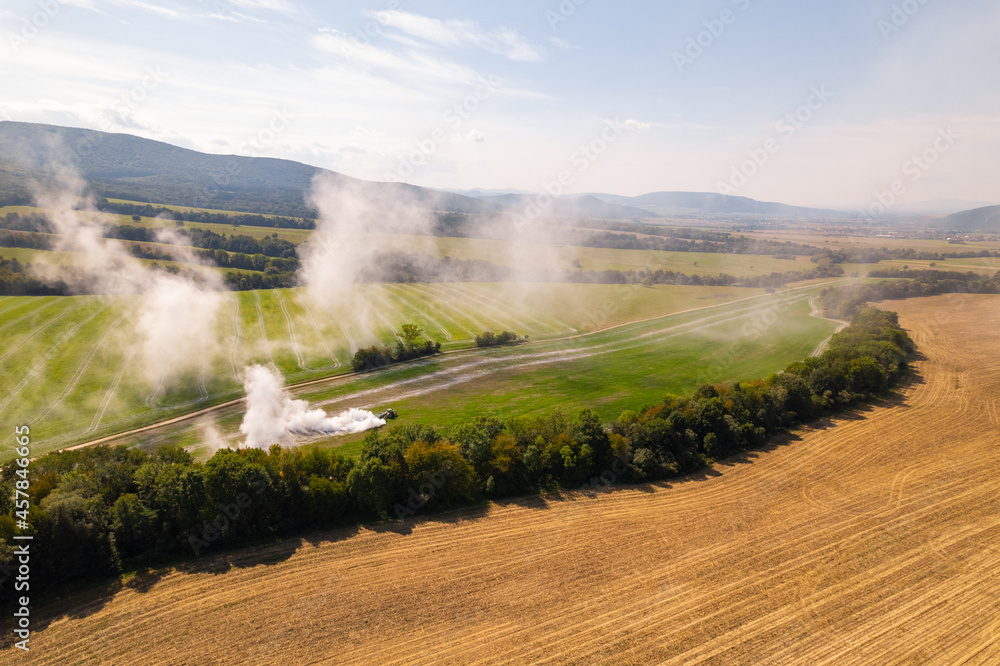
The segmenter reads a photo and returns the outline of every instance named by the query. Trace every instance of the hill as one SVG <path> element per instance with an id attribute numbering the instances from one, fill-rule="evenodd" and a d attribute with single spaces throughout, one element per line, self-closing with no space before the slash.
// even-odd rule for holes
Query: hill
<path id="1" fill-rule="evenodd" d="M 711 193 L 667 191 L 649 193 L 632 197 L 599 193 L 591 194 L 595 198 L 613 204 L 638 208 L 653 214 L 665 215 L 696 214 L 725 215 L 747 215 L 794 218 L 843 218 L 847 214 L 833 210 L 792 206 L 780 203 L 758 201 L 752 198 Z"/>
<path id="2" fill-rule="evenodd" d="M 307 218 L 315 215 L 305 200 L 313 177 L 322 172 L 364 191 L 375 201 L 393 201 L 402 198 L 426 209 L 467 214 L 518 213 L 534 202 L 538 195 L 517 190 L 438 190 L 405 184 L 364 181 L 331 171 L 285 159 L 209 154 L 130 135 L 31 123 L 0 121 L 0 205 L 30 204 L 30 181 L 52 182 L 56 165 L 72 166 L 85 180 L 94 195 L 135 201 Z M 757 216 L 802 219 L 843 219 L 845 213 L 711 193 L 681 192 L 654 192 L 632 197 L 610 194 L 574 194 L 555 198 L 547 212 L 564 218 L 632 219 L 665 216 Z"/>
<path id="3" fill-rule="evenodd" d="M 976 231 L 1000 233 L 1000 205 L 994 205 L 958 212 L 938 220 L 934 226 L 957 231 Z"/>
<path id="4" fill-rule="evenodd" d="M 547 212 L 552 215 L 571 218 L 602 218 L 619 219 L 657 217 L 656 213 L 636 207 L 606 202 L 592 195 L 570 195 L 552 199 L 551 205 L 547 207 Z M 518 212 L 535 203 L 539 195 L 531 194 L 507 193 L 509 194 L 478 196 L 479 200 L 498 204 L 511 212 Z"/>
<path id="5" fill-rule="evenodd" d="M 294 216 L 314 216 L 305 199 L 313 177 L 322 172 L 367 191 L 378 201 L 404 197 L 425 208 L 466 213 L 490 213 L 498 211 L 498 206 L 469 197 L 398 183 L 376 183 L 354 179 L 338 173 L 284 159 L 208 154 L 126 134 L 112 134 L 99 131 L 2 120 L 0 124 L 0 196 L 5 197 L 0 203 L 28 203 L 30 179 L 48 180 L 55 165 L 70 165 L 80 173 L 94 194 L 105 197 L 166 204 Z"/>

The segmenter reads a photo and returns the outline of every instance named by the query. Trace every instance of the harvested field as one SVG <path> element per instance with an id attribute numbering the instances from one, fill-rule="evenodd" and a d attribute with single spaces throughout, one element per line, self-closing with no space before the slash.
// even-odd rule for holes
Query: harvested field
<path id="1" fill-rule="evenodd" d="M 703 474 L 663 484 L 602 492 L 571 492 L 368 528 L 329 531 L 263 548 L 219 554 L 107 590 L 91 590 L 33 611 L 46 626 L 33 635 L 29 663 L 201 663 L 750 663 L 779 664 L 928 663 L 997 664 L 1000 660 L 1000 488 L 996 469 L 1000 454 L 1000 297 L 946 296 L 884 304 L 898 311 L 922 351 L 913 377 L 898 395 L 871 408 L 799 431 L 773 449 L 722 462 Z"/>

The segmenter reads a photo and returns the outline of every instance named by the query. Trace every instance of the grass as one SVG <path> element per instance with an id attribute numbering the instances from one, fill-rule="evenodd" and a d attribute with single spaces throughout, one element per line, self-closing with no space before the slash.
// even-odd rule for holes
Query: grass
<path id="1" fill-rule="evenodd" d="M 9 259 L 17 259 L 20 263 L 47 264 L 65 266 L 73 266 L 82 264 L 86 258 L 82 252 L 70 251 L 55 251 L 30 248 L 20 248 L 0 247 L 0 258 Z M 224 274 L 230 272 L 241 274 L 259 273 L 263 272 L 244 269 L 213 267 L 205 267 L 194 264 L 158 259 L 136 259 L 146 266 L 156 266 L 163 267 L 172 266 L 182 270 L 215 271 Z M 171 246 L 157 243 L 137 242 L 115 240 L 110 242 L 115 242 L 125 245 L 141 245 L 146 247 L 163 248 L 169 251 Z"/>
<path id="2" fill-rule="evenodd" d="M 667 393 L 688 394 L 701 384 L 753 379 L 778 371 L 789 363 L 809 355 L 836 328 L 833 322 L 812 316 L 810 302 L 821 286 L 806 287 L 719 305 L 702 304 L 702 309 L 670 315 L 589 334 L 542 340 L 534 344 L 450 354 L 294 389 L 293 394 L 332 414 L 354 406 L 375 411 L 391 406 L 400 412 L 399 424 L 422 422 L 445 430 L 461 421 L 486 413 L 499 417 L 592 407 L 606 420 L 615 418 L 624 410 L 659 401 Z M 168 443 L 193 443 L 209 424 L 231 444 L 241 440 L 238 430 L 244 407 L 237 405 L 222 409 L 203 421 L 183 422 L 120 440 L 152 448 Z M 362 435 L 319 437 L 300 441 L 305 446 L 343 446 L 345 454 L 357 455 Z"/>
<path id="3" fill-rule="evenodd" d="M 819 230 L 767 230 L 765 231 L 741 232 L 751 238 L 767 238 L 783 242 L 787 241 L 806 244 L 827 249 L 852 248 L 866 248 L 913 249 L 919 252 L 923 251 L 944 253 L 986 250 L 1000 250 L 1000 239 L 959 243 L 950 243 L 945 239 L 927 239 L 889 238 L 873 236 L 854 236 Z"/>
<path id="4" fill-rule="evenodd" d="M 740 276 L 750 276 L 809 269 L 812 265 L 805 255 L 794 260 L 773 258 L 769 255 L 737 255 L 714 253 L 701 253 L 624 250 L 541 243 L 527 243 L 490 239 L 438 237 L 430 236 L 373 233 L 364 235 L 358 242 L 365 246 L 377 247 L 382 251 L 419 252 L 442 258 L 447 256 L 456 259 L 486 261 L 506 266 L 533 268 L 541 266 L 568 271 L 578 268 L 591 271 L 657 269 L 681 272 L 688 275 L 715 275 L 722 273 Z M 249 235 L 257 240 L 274 235 L 297 245 L 307 243 L 312 232 L 308 230 L 242 226 L 234 228 L 229 225 L 185 222 L 185 227 L 208 230 L 217 233 Z M 175 227 L 173 220 L 144 217 L 137 223 L 128 215 L 98 213 L 108 223 L 149 228 Z M 8 207 L 19 209 L 23 212 L 40 210 L 27 207 Z"/>
<path id="5" fill-rule="evenodd" d="M 578 267 L 583 270 L 616 270 L 661 269 L 681 272 L 690 275 L 714 275 L 725 273 L 741 276 L 751 276 L 807 269 L 812 267 L 808 257 L 802 256 L 794 260 L 774 258 L 768 255 L 739 255 L 712 253 L 625 250 L 539 243 L 523 243 L 501 240 L 469 238 L 440 238 L 421 236 L 386 234 L 369 234 L 370 243 L 388 251 L 424 252 L 441 258 L 449 256 L 455 259 L 488 261 L 502 265 L 532 268 L 542 266 L 570 271 Z"/>
<path id="6" fill-rule="evenodd" d="M 175 386 L 156 387 L 148 378 L 135 327 L 144 304 L 134 297 L 4 297 L 0 301 L 0 418 L 13 423 L 33 423 L 36 454 L 152 423 L 242 396 L 242 368 L 251 363 L 275 364 L 290 384 L 348 372 L 353 348 L 378 342 L 388 342 L 403 323 L 418 323 L 447 350 L 470 346 L 483 327 L 507 328 L 536 341 L 562 337 L 621 323 L 762 294 L 760 290 L 661 286 L 654 288 L 572 284 L 544 285 L 512 284 L 359 285 L 340 294 L 339 301 L 327 309 L 316 306 L 298 289 L 228 293 L 216 321 L 218 352 L 200 372 L 192 371 Z"/>

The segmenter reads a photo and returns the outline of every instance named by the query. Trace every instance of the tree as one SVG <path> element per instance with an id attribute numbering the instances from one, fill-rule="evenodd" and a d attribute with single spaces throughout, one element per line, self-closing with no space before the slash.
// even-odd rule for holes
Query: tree
<path id="1" fill-rule="evenodd" d="M 423 334 L 422 328 L 415 324 L 404 324 L 402 327 L 401 335 L 407 351 L 413 351 L 416 347 L 418 342 Z"/>
<path id="2" fill-rule="evenodd" d="M 347 477 L 347 489 L 361 511 L 368 514 L 373 514 L 383 518 L 387 517 L 392 498 L 392 489 L 395 485 L 392 468 L 386 465 L 377 457 L 373 457 L 354 467 Z"/>
<path id="3" fill-rule="evenodd" d="M 157 521 L 157 512 L 144 505 L 137 495 L 129 493 L 121 496 L 115 501 L 110 510 L 111 528 L 117 546 L 122 556 L 126 556 L 142 553 L 153 545 Z"/>
<path id="4" fill-rule="evenodd" d="M 412 492 L 416 492 L 427 506 L 441 505 L 446 506 L 466 501 L 474 495 L 474 473 L 472 467 L 465 459 L 457 446 L 443 441 L 432 443 L 417 440 L 407 448 L 405 455 L 408 471 L 408 482 Z"/>
<path id="5" fill-rule="evenodd" d="M 308 502 L 308 518 L 313 522 L 322 522 L 334 520 L 342 516 L 347 506 L 350 497 L 345 484 L 324 477 L 312 476 L 309 480 L 307 488 Z"/>
<path id="6" fill-rule="evenodd" d="M 140 223 L 142 219 L 140 215 L 136 214 L 135 214 L 130 218 L 136 223 Z"/>

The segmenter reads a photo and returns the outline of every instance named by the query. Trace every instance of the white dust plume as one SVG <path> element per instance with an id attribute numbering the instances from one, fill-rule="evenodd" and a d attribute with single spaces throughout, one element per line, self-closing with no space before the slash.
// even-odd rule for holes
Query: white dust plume
<path id="1" fill-rule="evenodd" d="M 75 263 L 69 271 L 63 266 L 39 263 L 34 268 L 44 279 L 61 279 L 76 293 L 139 296 L 140 300 L 133 344 L 139 344 L 146 377 L 151 384 L 164 388 L 173 385 L 183 374 L 203 369 L 218 351 L 216 318 L 223 301 L 224 288 L 220 274 L 216 271 L 184 269 L 175 273 L 151 268 L 127 252 L 123 243 L 103 238 L 106 225 L 84 192 L 85 183 L 70 167 L 58 168 L 57 186 L 35 191 L 36 204 L 43 209 L 56 232 L 54 250 L 74 251 Z M 164 248 L 186 264 L 199 265 L 190 248 L 173 245 Z M 160 233 L 166 243 L 188 242 L 170 229 Z"/>
<path id="2" fill-rule="evenodd" d="M 386 424 L 385 420 L 379 418 L 369 411 L 353 408 L 334 416 L 328 416 L 323 409 L 310 409 L 307 401 L 293 399 L 284 385 L 282 377 L 268 368 L 259 364 L 246 368 L 244 386 L 247 396 L 247 410 L 240 427 L 240 432 L 246 435 L 245 446 L 252 448 L 265 448 L 273 444 L 291 444 L 295 435 L 331 435 L 357 433 Z"/>

